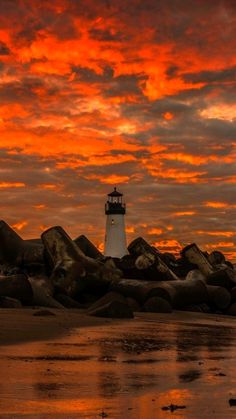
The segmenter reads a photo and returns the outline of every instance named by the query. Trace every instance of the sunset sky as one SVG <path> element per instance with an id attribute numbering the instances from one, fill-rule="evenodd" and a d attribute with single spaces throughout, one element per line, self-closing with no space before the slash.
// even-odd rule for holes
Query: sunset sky
<path id="1" fill-rule="evenodd" d="M 4 0 L 0 0 L 0 162 L 1 218 L 10 224 L 24 238 L 39 237 L 43 230 L 53 225 L 62 225 L 72 237 L 84 234 L 101 248 L 105 223 L 104 206 L 106 195 L 116 186 L 124 194 L 127 205 L 126 221 L 128 241 L 140 235 L 163 251 L 179 250 L 182 246 L 194 241 L 202 248 L 209 251 L 215 248 L 222 250 L 232 259 L 236 258 L 236 0 Z"/>

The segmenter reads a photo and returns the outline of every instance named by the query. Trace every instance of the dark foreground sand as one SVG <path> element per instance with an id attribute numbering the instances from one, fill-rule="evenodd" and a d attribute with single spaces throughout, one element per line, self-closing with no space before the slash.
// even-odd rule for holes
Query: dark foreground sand
<path id="1" fill-rule="evenodd" d="M 56 316 L 41 317 L 33 316 L 34 310 L 30 309 L 12 310 L 0 310 L 0 363 L 1 379 L 0 418 L 37 418 L 41 419 L 54 418 L 97 418 L 101 417 L 137 419 L 202 418 L 236 418 L 236 407 L 229 405 L 229 399 L 236 396 L 236 320 L 230 317 L 181 312 L 169 314 L 137 314 L 134 320 L 113 320 L 90 317 L 77 310 L 58 310 L 50 309 Z M 171 404 L 183 407 L 172 412 L 166 410 Z"/>
<path id="2" fill-rule="evenodd" d="M 57 336 L 65 334 L 69 329 L 77 327 L 85 327 L 97 325 L 101 325 L 104 323 L 112 323 L 112 320 L 103 319 L 85 315 L 83 310 L 73 310 L 47 309 L 43 308 L 31 309 L 30 308 L 24 309 L 0 309 L 0 345 L 16 344 L 22 342 L 48 339 L 52 339 Z M 56 315 L 54 316 L 37 316 L 33 315 L 42 310 L 47 310 Z"/>

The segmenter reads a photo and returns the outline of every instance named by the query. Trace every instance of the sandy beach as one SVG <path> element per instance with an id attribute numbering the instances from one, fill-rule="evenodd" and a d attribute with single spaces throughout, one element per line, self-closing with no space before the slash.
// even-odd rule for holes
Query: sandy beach
<path id="1" fill-rule="evenodd" d="M 1 309 L 0 314 L 0 345 L 19 344 L 23 342 L 52 339 L 65 334 L 72 328 L 77 328 L 101 325 L 105 323 L 112 323 L 112 320 L 99 318 L 85 315 L 83 310 L 75 310 L 45 309 L 43 306 L 42 310 L 48 310 L 49 312 L 54 314 L 54 316 L 35 316 L 34 314 L 40 311 L 40 308 L 34 309 L 29 308 L 19 309 Z"/>
<path id="2" fill-rule="evenodd" d="M 138 313 L 133 320 L 113 320 L 90 317 L 77 310 L 51 310 L 56 315 L 40 317 L 32 315 L 39 309 L 1 310 L 0 320 L 1 324 L 0 366 L 2 374 L 1 389 L 0 418 L 97 418 L 101 417 L 139 419 L 160 418 L 236 418 L 236 407 L 229 405 L 229 399 L 236 396 L 235 359 L 236 361 L 235 338 L 236 320 L 230 317 L 181 312 L 166 314 L 150 314 Z M 171 406 L 178 407 L 173 413 L 169 410 Z"/>

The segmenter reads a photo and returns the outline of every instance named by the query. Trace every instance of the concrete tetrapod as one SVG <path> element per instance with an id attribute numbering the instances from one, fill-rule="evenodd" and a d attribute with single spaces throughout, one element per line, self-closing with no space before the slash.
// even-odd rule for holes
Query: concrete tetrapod
<path id="1" fill-rule="evenodd" d="M 21 265 L 39 264 L 43 264 L 44 262 L 44 248 L 43 244 L 31 243 L 30 241 L 24 240 L 23 239 L 21 254 Z"/>
<path id="2" fill-rule="evenodd" d="M 104 257 L 102 254 L 93 244 L 85 235 L 79 235 L 74 241 L 79 248 L 85 255 L 94 259 L 103 259 Z"/>
<path id="3" fill-rule="evenodd" d="M 216 251 L 212 251 L 209 256 L 208 259 L 212 266 L 213 264 L 213 266 L 223 263 L 225 263 L 225 257 L 222 252 L 218 251 L 214 250 Z"/>
<path id="4" fill-rule="evenodd" d="M 75 291 L 83 289 L 85 280 L 84 279 L 86 272 L 85 268 L 81 260 L 80 254 L 82 253 L 61 226 L 57 226 L 49 229 L 44 232 L 41 237 L 45 248 L 46 256 L 53 268 L 51 275 L 51 279 L 55 287 L 63 292 L 73 295 Z"/>
<path id="5" fill-rule="evenodd" d="M 110 290 L 118 292 L 125 296 L 134 298 L 141 303 L 145 303 L 146 300 L 154 296 L 157 296 L 165 299 L 175 308 L 180 308 L 192 304 L 204 303 L 208 301 L 208 295 L 206 285 L 202 280 L 196 279 L 192 280 L 160 281 L 147 281 L 137 280 L 123 279 L 111 284 Z"/>
<path id="6" fill-rule="evenodd" d="M 119 259 L 114 259 L 115 264 L 118 269 L 120 269 L 123 273 L 122 277 L 128 278 L 139 279 L 145 279 L 144 273 L 134 265 L 137 259 L 137 256 L 127 255 L 126 254 L 123 258 Z"/>
<path id="7" fill-rule="evenodd" d="M 14 298 L 4 296 L 0 296 L 0 308 L 21 308 L 22 306 L 21 301 Z"/>
<path id="8" fill-rule="evenodd" d="M 198 266 L 198 268 L 202 273 L 204 275 L 207 277 L 214 272 L 214 269 L 205 256 L 198 247 L 195 243 L 194 243 L 185 247 L 181 252 L 182 256 L 185 258 L 191 263 Z"/>
<path id="9" fill-rule="evenodd" d="M 231 300 L 231 296 L 228 290 L 223 287 L 219 286 L 217 286 L 207 285 L 207 290 L 209 299 L 208 300 L 209 305 L 221 310 L 223 310 L 229 307 Z"/>
<path id="10" fill-rule="evenodd" d="M 43 245 L 36 243 L 31 243 L 30 241 L 24 240 L 5 222 L 2 219 L 0 222 L 0 263 L 15 266 L 20 266 L 35 263 L 43 263 Z"/>
<path id="11" fill-rule="evenodd" d="M 45 248 L 46 256 L 53 268 L 51 278 L 55 286 L 63 293 L 73 296 L 88 286 L 86 275 L 99 283 L 103 281 L 108 283 L 121 277 L 122 272 L 117 269 L 112 259 L 109 259 L 103 262 L 92 258 L 85 255 L 81 249 L 77 246 L 64 230 L 61 226 L 57 226 L 49 229 L 42 234 L 42 238 Z"/>
<path id="12" fill-rule="evenodd" d="M 33 293 L 32 304 L 45 307 L 56 308 L 64 309 L 64 306 L 57 301 L 50 293 L 46 288 L 41 285 L 35 280 L 32 278 L 28 278 L 29 281 L 31 285 Z"/>
<path id="13" fill-rule="evenodd" d="M 97 301 L 89 308 L 88 313 L 90 315 L 101 317 L 122 318 L 133 318 L 133 313 L 131 308 L 128 304 L 127 300 L 121 294 L 114 292 L 109 292 Z"/>
<path id="14" fill-rule="evenodd" d="M 205 275 L 203 275 L 201 271 L 197 269 L 194 269 L 189 271 L 186 277 L 186 280 L 190 280 L 199 279 L 205 282 L 206 282 L 206 278 Z"/>
<path id="15" fill-rule="evenodd" d="M 0 296 L 5 296 L 9 297 L 14 298 L 21 301 L 24 304 L 28 304 L 32 303 L 33 297 L 33 291 L 30 283 L 26 275 L 22 274 L 17 274 L 19 275 L 5 276 L 0 276 Z"/>
<path id="16" fill-rule="evenodd" d="M 148 279 L 154 280 L 158 280 L 157 276 L 157 272 L 162 275 L 162 279 L 172 280 L 173 279 L 178 279 L 175 273 L 167 266 L 165 262 L 161 259 L 160 254 L 156 248 L 152 246 L 141 237 L 138 237 L 129 244 L 128 249 L 131 255 L 137 257 L 135 264 L 136 268 L 142 271 Z M 147 272 L 144 271 L 147 270 Z"/>
<path id="17" fill-rule="evenodd" d="M 22 250 L 23 240 L 9 225 L 2 220 L 0 222 L 0 263 L 7 264 L 14 264 L 20 259 L 20 255 Z"/>
<path id="18" fill-rule="evenodd" d="M 142 271 L 143 276 L 150 280 L 175 280 L 179 279 L 175 273 L 164 263 L 158 255 L 158 254 L 155 255 L 151 253 L 146 252 L 136 258 L 135 265 L 138 270 Z"/>
<path id="19" fill-rule="evenodd" d="M 155 296 L 150 298 L 144 303 L 142 310 L 147 312 L 158 313 L 170 313 L 172 312 L 172 308 L 169 302 L 166 300 L 160 297 Z"/>
<path id="20" fill-rule="evenodd" d="M 157 249 L 156 248 L 152 246 L 141 237 L 139 237 L 135 239 L 129 244 L 128 249 L 129 253 L 133 256 L 139 256 L 146 252 L 151 253 L 155 255 L 159 253 Z"/>
<path id="21" fill-rule="evenodd" d="M 206 282 L 210 285 L 221 286 L 226 288 L 230 290 L 232 288 L 236 286 L 236 271 L 231 268 L 226 268 L 220 269 L 214 272 L 208 276 Z"/>
<path id="22" fill-rule="evenodd" d="M 142 304 L 150 297 L 156 295 L 166 299 L 166 300 L 171 301 L 170 295 L 169 295 L 172 290 L 172 288 L 167 289 L 162 287 L 163 282 L 151 281 L 138 280 L 132 279 L 122 279 L 111 283 L 110 287 L 110 291 L 114 291 L 119 293 L 126 297 L 131 297 L 135 299 Z"/>
<path id="23" fill-rule="evenodd" d="M 221 286 L 225 288 L 230 289 L 235 286 L 236 286 L 236 273 L 233 269 L 226 266 L 218 265 L 221 268 L 219 268 L 208 274 L 208 275 L 203 273 L 202 271 L 198 269 L 194 269 L 188 272 L 186 279 L 190 279 L 197 278 L 201 279 L 209 285 L 220 286 Z"/>

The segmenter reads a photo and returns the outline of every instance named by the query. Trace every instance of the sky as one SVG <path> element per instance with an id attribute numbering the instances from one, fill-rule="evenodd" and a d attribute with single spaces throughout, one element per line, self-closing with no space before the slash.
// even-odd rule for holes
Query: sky
<path id="1" fill-rule="evenodd" d="M 236 260 L 236 67 L 236 0 L 37 0 L 0 0 L 0 202 L 1 218 L 7 222 L 24 238 L 39 237 L 43 230 L 54 225 L 62 225 L 73 238 L 83 233 L 102 250 L 105 224 L 104 206 L 107 194 L 116 186 L 124 195 L 127 206 L 126 222 L 128 242 L 140 235 L 164 252 L 177 252 L 185 245 L 195 241 L 204 251 L 221 250 L 232 260 Z"/>

